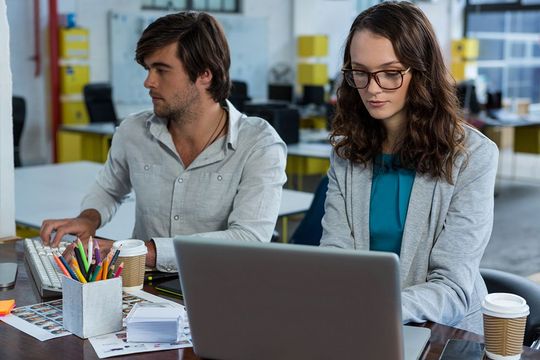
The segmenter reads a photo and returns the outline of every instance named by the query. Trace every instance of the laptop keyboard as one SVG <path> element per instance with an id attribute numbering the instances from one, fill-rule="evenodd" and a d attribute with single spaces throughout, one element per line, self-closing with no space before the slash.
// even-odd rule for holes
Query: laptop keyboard
<path id="1" fill-rule="evenodd" d="M 62 254 L 66 247 L 71 241 L 77 238 L 70 235 L 65 235 L 60 243 L 58 248 L 43 245 L 39 237 L 36 238 L 24 239 L 24 250 L 26 259 L 39 292 L 42 297 L 60 296 L 62 291 L 61 278 L 62 274 L 53 257 L 53 254 Z"/>

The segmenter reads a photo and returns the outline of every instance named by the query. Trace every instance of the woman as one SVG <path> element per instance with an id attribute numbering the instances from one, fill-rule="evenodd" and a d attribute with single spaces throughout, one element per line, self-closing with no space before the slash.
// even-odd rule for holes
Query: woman
<path id="1" fill-rule="evenodd" d="M 498 153 L 496 146 L 479 132 L 466 125 L 459 114 L 454 85 L 445 67 L 440 49 L 429 20 L 416 6 L 406 2 L 384 2 L 362 12 L 352 24 L 346 43 L 343 68 L 344 80 L 338 90 L 337 110 L 331 137 L 334 148 L 332 155 L 321 245 L 352 249 L 394 251 L 400 258 L 403 323 L 432 321 L 483 334 L 480 303 L 487 291 L 479 272 L 479 263 L 490 236 L 493 219 L 493 199 Z"/>

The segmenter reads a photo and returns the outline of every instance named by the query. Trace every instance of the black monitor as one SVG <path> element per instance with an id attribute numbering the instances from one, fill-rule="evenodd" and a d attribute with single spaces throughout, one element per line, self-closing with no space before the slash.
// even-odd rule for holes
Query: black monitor
<path id="1" fill-rule="evenodd" d="M 460 105 L 463 109 L 468 110 L 472 114 L 477 114 L 481 111 L 480 105 L 476 93 L 476 88 L 473 81 L 463 81 L 457 85 L 457 94 Z"/>
<path id="2" fill-rule="evenodd" d="M 300 116 L 298 110 L 295 108 L 284 106 L 277 106 L 274 102 L 267 105 L 263 104 L 256 104 L 246 105 L 245 112 L 248 115 L 261 117 L 270 123 L 286 144 L 299 143 L 299 124 Z"/>
<path id="3" fill-rule="evenodd" d="M 325 94 L 324 87 L 322 86 L 305 85 L 303 88 L 303 93 L 302 104 L 306 105 L 309 104 L 321 105 L 325 103 Z"/>
<path id="4" fill-rule="evenodd" d="M 281 84 L 268 84 L 268 99 L 273 100 L 279 100 L 283 101 L 292 102 L 294 93 L 293 85 Z"/>

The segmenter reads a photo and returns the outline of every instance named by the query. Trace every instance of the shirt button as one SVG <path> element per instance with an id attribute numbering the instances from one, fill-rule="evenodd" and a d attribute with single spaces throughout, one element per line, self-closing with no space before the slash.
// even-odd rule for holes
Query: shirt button
<path id="1" fill-rule="evenodd" d="M 183 183 L 183 179 L 181 178 L 179 178 L 178 181 L 179 183 Z"/>
<path id="2" fill-rule="evenodd" d="M 180 217 L 177 215 L 175 215 L 174 218 L 174 220 L 178 220 Z"/>
<path id="3" fill-rule="evenodd" d="M 150 168 L 150 166 L 149 165 L 145 165 L 144 168 L 145 170 L 149 170 Z"/>
<path id="4" fill-rule="evenodd" d="M 221 181 L 222 180 L 222 176 L 220 175 L 217 176 L 218 181 Z"/>

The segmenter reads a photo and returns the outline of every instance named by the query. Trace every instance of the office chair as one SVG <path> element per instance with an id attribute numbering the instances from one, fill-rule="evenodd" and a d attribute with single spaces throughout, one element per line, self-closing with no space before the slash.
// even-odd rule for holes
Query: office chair
<path id="1" fill-rule="evenodd" d="M 324 176 L 321 180 L 315 192 L 313 200 L 303 219 L 289 241 L 290 243 L 308 245 L 319 246 L 323 231 L 321 222 L 325 212 L 324 207 L 328 185 L 328 177 Z"/>
<path id="2" fill-rule="evenodd" d="M 89 115 L 90 122 L 110 122 L 117 123 L 117 119 L 113 101 L 112 98 L 112 89 L 110 84 L 106 83 L 94 83 L 92 84 L 88 84 L 84 86 L 83 91 L 85 104 Z"/>
<path id="3" fill-rule="evenodd" d="M 524 340 L 523 344 L 527 346 L 535 345 L 539 345 L 540 331 L 540 285 L 523 277 L 503 271 L 492 269 L 481 268 L 480 272 L 486 284 L 489 293 L 498 292 L 503 292 L 512 293 L 522 297 L 525 299 L 530 309 L 530 313 L 527 319 Z"/>
<path id="4" fill-rule="evenodd" d="M 14 149 L 14 167 L 21 167 L 20 150 L 20 139 L 21 139 L 25 121 L 26 113 L 26 106 L 24 97 L 12 96 L 12 107 L 13 127 Z"/>
<path id="5" fill-rule="evenodd" d="M 229 97 L 229 100 L 239 111 L 244 112 L 244 104 L 252 99 L 248 95 L 248 86 L 246 82 L 242 81 L 238 81 L 232 80 L 231 93 Z"/>

